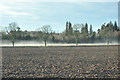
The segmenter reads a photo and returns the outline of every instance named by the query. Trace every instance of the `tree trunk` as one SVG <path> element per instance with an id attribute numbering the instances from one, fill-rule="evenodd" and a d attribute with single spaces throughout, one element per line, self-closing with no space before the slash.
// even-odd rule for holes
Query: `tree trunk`
<path id="1" fill-rule="evenodd" d="M 76 46 L 78 46 L 78 33 L 76 31 L 75 36 L 76 42 Z"/>
<path id="2" fill-rule="evenodd" d="M 45 42 L 45 47 L 47 44 L 46 43 L 46 39 Z"/>
<path id="3" fill-rule="evenodd" d="M 14 48 L 14 41 L 12 43 Z"/>
<path id="4" fill-rule="evenodd" d="M 109 40 L 107 40 L 107 45 L 109 45 Z"/>
<path id="5" fill-rule="evenodd" d="M 78 41 L 76 37 L 76 46 L 78 46 Z"/>

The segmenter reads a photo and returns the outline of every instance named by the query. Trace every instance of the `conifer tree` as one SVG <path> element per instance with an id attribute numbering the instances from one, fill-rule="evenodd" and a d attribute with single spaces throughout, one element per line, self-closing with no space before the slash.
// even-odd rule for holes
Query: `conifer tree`
<path id="1" fill-rule="evenodd" d="M 117 32 L 117 22 L 115 20 L 114 26 L 114 28 Z"/>
<path id="2" fill-rule="evenodd" d="M 90 36 L 92 34 L 93 30 L 92 29 L 92 25 L 90 25 Z"/>
<path id="3" fill-rule="evenodd" d="M 68 33 L 68 20 L 66 23 L 66 36 Z"/>
<path id="4" fill-rule="evenodd" d="M 85 32 L 88 36 L 88 24 L 86 22 L 85 27 Z"/>
<path id="5" fill-rule="evenodd" d="M 69 22 L 69 34 L 72 34 L 73 32 L 72 24 L 73 23 Z"/>

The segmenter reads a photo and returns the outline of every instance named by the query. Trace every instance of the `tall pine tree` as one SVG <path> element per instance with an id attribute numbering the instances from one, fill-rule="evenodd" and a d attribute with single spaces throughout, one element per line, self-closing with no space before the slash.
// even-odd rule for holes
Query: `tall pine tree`
<path id="1" fill-rule="evenodd" d="M 117 32 L 117 22 L 115 20 L 114 26 L 114 28 Z"/>
<path id="2" fill-rule="evenodd" d="M 69 34 L 72 34 L 73 32 L 72 24 L 73 23 L 69 22 Z"/>
<path id="3" fill-rule="evenodd" d="M 66 36 L 68 33 L 68 20 L 66 23 Z"/>
<path id="4" fill-rule="evenodd" d="M 88 24 L 86 22 L 85 27 L 85 33 L 88 34 Z"/>
<path id="5" fill-rule="evenodd" d="M 92 29 L 92 25 L 90 25 L 90 36 L 92 34 L 93 30 Z"/>

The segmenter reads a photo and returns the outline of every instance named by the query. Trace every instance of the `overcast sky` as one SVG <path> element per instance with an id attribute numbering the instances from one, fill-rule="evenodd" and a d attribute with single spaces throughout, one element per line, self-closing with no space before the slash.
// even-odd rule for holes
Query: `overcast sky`
<path id="1" fill-rule="evenodd" d="M 93 30 L 95 30 L 95 31 L 105 22 L 113 21 L 118 21 L 118 2 L 80 2 L 76 0 L 74 3 L 72 0 L 70 1 L 72 2 L 42 2 L 37 0 L 37 1 L 34 0 L 34 2 L 30 0 L 31 1 L 24 2 L 26 1 L 16 2 L 11 2 L 7 0 L 7 2 L 4 2 L 4 1 L 0 3 L 0 20 L 1 18 L 0 24 L 1 26 L 5 26 L 12 22 L 17 22 L 21 29 L 24 30 L 36 30 L 36 29 L 45 25 L 51 25 L 52 29 L 57 32 L 63 32 L 61 31 L 65 30 L 65 25 L 66 21 L 70 21 L 73 24 L 80 24 L 85 23 L 92 24 L 93 26 Z"/>

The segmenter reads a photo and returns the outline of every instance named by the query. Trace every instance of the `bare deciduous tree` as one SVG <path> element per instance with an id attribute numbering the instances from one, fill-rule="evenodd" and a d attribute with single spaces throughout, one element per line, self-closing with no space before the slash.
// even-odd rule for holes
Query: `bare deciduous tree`
<path id="1" fill-rule="evenodd" d="M 78 42 L 79 30 L 77 29 L 80 29 L 81 25 L 79 24 L 74 24 L 73 26 L 75 38 L 76 42 L 76 46 L 78 46 Z"/>
<path id="2" fill-rule="evenodd" d="M 45 44 L 46 47 L 47 45 L 47 40 L 49 36 L 49 33 L 51 33 L 52 29 L 50 26 L 51 25 L 45 25 L 41 28 L 40 29 L 40 30 L 43 34 L 41 37 Z"/>
<path id="3" fill-rule="evenodd" d="M 17 23 L 13 22 L 9 24 L 7 28 L 6 26 L 5 29 L 6 33 L 10 36 L 8 36 L 10 41 L 12 42 L 13 48 L 14 46 L 14 45 L 16 38 L 17 31 L 18 27 Z"/>

